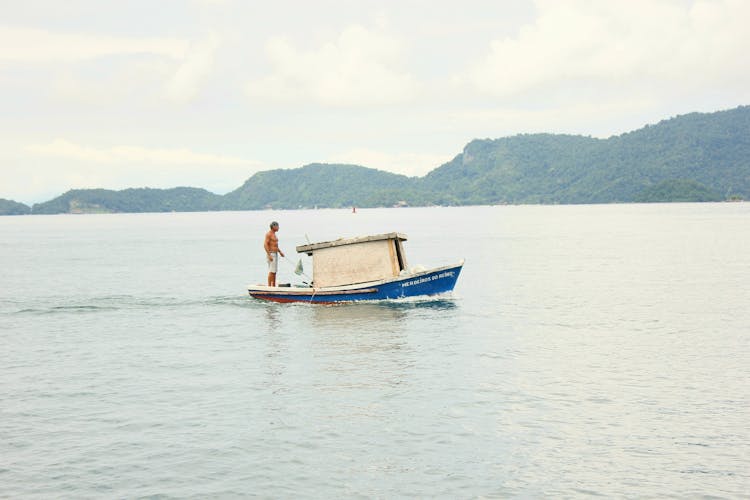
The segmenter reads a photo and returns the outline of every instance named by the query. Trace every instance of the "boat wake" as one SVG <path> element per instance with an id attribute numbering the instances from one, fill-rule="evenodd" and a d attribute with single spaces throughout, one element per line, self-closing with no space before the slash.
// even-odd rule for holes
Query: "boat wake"
<path id="1" fill-rule="evenodd" d="M 33 303 L 26 301 L 9 301 L 3 304 L 0 309 L 0 313 L 16 315 L 29 315 L 34 316 L 64 314 L 86 314 L 109 313 L 119 311 L 126 311 L 156 309 L 170 309 L 193 308 L 197 306 L 216 307 L 251 307 L 255 304 L 248 300 L 246 294 L 230 296 L 217 296 L 198 298 L 186 298 L 163 296 L 151 296 L 115 295 L 73 298 L 55 297 Z"/>

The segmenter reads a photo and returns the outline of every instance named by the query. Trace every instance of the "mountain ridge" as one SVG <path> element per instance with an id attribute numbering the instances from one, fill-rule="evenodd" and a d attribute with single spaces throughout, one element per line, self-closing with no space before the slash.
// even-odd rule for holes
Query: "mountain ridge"
<path id="1" fill-rule="evenodd" d="M 519 134 L 496 139 L 473 139 L 454 158 L 421 177 L 410 177 L 356 165 L 313 163 L 301 167 L 257 172 L 236 189 L 223 196 L 199 188 L 182 187 L 169 189 L 131 188 L 119 191 L 97 189 L 69 191 L 49 201 L 28 206 L 7 200 L 0 200 L 0 213 L 61 213 L 236 210 L 359 207 L 540 203 L 545 204 L 604 203 L 662 201 L 716 201 L 724 199 L 750 199 L 750 106 L 740 106 L 729 110 L 680 115 L 632 131 L 602 139 L 570 134 Z"/>

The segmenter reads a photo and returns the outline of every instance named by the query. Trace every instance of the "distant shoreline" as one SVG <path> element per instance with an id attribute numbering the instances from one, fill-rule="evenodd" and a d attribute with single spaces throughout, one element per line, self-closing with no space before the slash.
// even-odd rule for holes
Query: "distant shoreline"
<path id="1" fill-rule="evenodd" d="M 555 204 L 539 203 L 496 204 L 454 205 L 396 206 L 357 207 L 357 210 L 377 210 L 388 209 L 388 210 L 433 208 L 440 209 L 483 207 L 487 208 L 498 207 L 571 207 L 594 206 L 639 205 L 649 206 L 660 205 L 698 204 L 702 205 L 719 204 L 747 203 L 749 200 L 722 200 L 720 201 L 671 201 L 649 202 L 618 202 L 596 203 L 559 203 Z M 302 207 L 298 208 L 235 209 L 213 210 L 154 211 L 132 212 L 106 212 L 102 211 L 82 212 L 63 212 L 48 214 L 44 213 L 0 214 L 0 216 L 65 216 L 153 214 L 186 214 L 191 213 L 196 214 L 217 213 L 224 212 L 228 213 L 233 212 L 237 213 L 245 212 L 306 211 L 339 211 L 352 212 L 350 207 Z"/>

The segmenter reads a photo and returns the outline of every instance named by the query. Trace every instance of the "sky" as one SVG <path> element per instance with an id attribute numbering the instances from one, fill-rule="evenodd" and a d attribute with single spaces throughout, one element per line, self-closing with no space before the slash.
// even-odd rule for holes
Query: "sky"
<path id="1" fill-rule="evenodd" d="M 315 162 L 354 164 L 419 177 L 455 157 L 473 139 L 505 137 L 522 133 L 564 133 L 606 138 L 691 111 L 708 112 L 750 104 L 750 1 L 744 0 L 356 0 L 275 1 L 233 0 L 48 0 L 0 0 L 0 197 L 30 204 L 47 201 L 70 189 L 194 186 L 224 195 L 261 170 L 297 168 Z"/>

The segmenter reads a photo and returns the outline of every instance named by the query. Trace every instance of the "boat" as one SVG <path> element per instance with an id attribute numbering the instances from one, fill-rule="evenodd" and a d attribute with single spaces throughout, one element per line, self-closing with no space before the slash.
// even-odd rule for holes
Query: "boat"
<path id="1" fill-rule="evenodd" d="M 458 264 L 429 269 L 409 268 L 403 244 L 408 239 L 403 233 L 393 232 L 384 234 L 357 237 L 296 246 L 296 252 L 312 256 L 313 274 L 310 282 L 297 285 L 290 284 L 277 286 L 253 285 L 248 287 L 249 295 L 254 298 L 284 303 L 291 302 L 328 303 L 398 299 L 443 294 L 453 290 L 463 266 L 463 259 Z"/>

